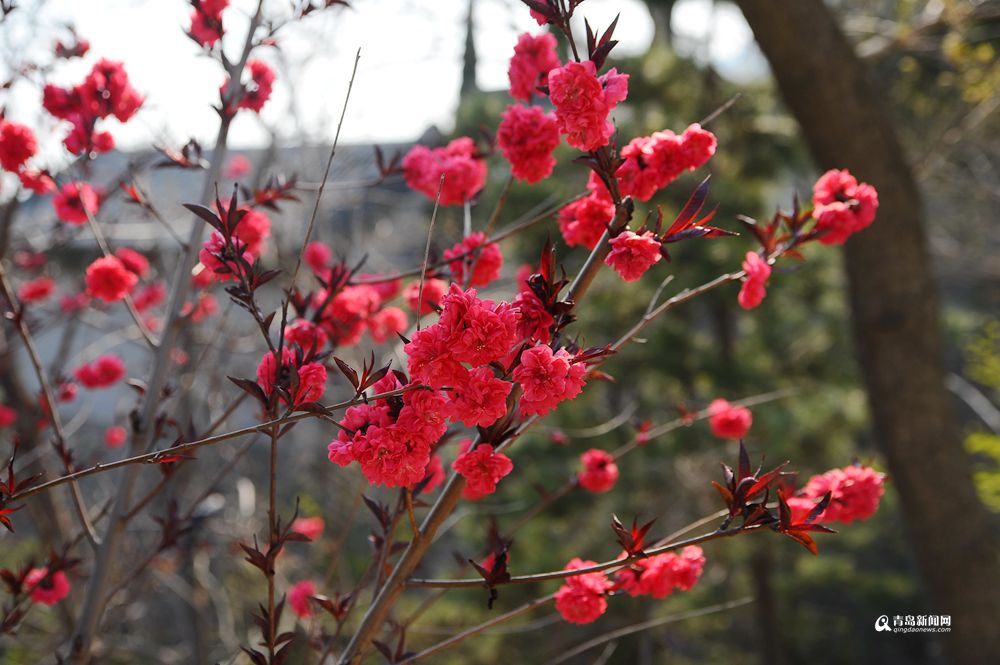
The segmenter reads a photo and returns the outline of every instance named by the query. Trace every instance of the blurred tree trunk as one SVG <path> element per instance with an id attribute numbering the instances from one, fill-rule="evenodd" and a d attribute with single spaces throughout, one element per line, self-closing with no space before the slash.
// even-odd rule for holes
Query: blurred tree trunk
<path id="1" fill-rule="evenodd" d="M 893 485 L 900 497 L 915 556 L 926 580 L 935 613 L 952 614 L 954 627 L 946 643 L 950 662 L 961 664 L 1000 663 L 1000 634 L 994 623 L 1000 612 L 1000 570 L 996 536 L 988 514 L 974 493 L 969 466 L 945 384 L 937 296 L 933 282 L 917 188 L 894 128 L 880 102 L 885 94 L 870 83 L 864 66 L 822 0 L 799 0 L 777 4 L 770 0 L 737 0 L 772 68 L 783 96 L 800 124 L 815 159 L 822 168 L 845 167 L 878 189 L 881 204 L 876 224 L 848 241 L 845 251 L 855 339 L 877 437 L 887 457 Z M 874 617 L 858 617 L 859 623 L 874 621 Z"/>

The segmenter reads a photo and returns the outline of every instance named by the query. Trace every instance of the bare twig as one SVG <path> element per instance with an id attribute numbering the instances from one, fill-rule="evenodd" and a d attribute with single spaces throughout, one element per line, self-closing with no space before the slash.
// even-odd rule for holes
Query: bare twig
<path id="1" fill-rule="evenodd" d="M 316 197 L 313 209 L 303 241 L 301 250 L 297 256 L 295 268 L 292 275 L 291 284 L 293 289 L 298 276 L 306 249 L 311 238 L 322 197 L 328 180 L 331 167 L 337 148 L 342 125 L 346 112 L 357 70 L 361 49 L 359 48 L 356 53 L 352 71 L 337 127 L 322 179 Z"/>

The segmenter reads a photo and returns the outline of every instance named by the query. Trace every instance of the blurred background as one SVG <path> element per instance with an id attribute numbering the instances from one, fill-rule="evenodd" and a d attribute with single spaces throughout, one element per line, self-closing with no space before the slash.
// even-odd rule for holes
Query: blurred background
<path id="1" fill-rule="evenodd" d="M 762 219 L 810 194 L 811 185 L 825 168 L 843 166 L 878 188 L 882 205 L 876 224 L 840 249 L 810 252 L 805 263 L 782 262 L 763 306 L 749 314 L 735 307 L 736 288 L 722 289 L 674 311 L 605 367 L 619 381 L 595 384 L 519 444 L 513 474 L 497 494 L 459 508 L 420 574 L 427 577 L 455 576 L 459 562 L 482 551 L 494 528 L 504 533 L 574 474 L 579 454 L 591 446 L 611 451 L 633 441 L 640 423 L 664 424 L 721 396 L 733 400 L 763 396 L 746 443 L 753 457 L 791 463 L 804 477 L 859 460 L 889 474 L 878 514 L 820 539 L 819 558 L 780 538 L 757 537 L 707 544 L 705 577 L 693 591 L 663 600 L 619 598 L 596 624 L 566 625 L 550 608 L 464 643 L 433 663 L 547 663 L 591 638 L 653 620 L 650 629 L 606 640 L 569 663 L 995 663 L 1000 575 L 996 535 L 1000 506 L 1000 157 L 1000 2 L 945 0 L 767 2 L 763 0 L 587 0 L 577 11 L 602 28 L 621 13 L 610 64 L 630 74 L 629 98 L 614 114 L 622 138 L 684 128 L 737 97 L 710 125 L 720 144 L 709 168 L 718 225 L 737 230 L 736 214 Z M 237 117 L 231 145 L 253 165 L 246 180 L 297 174 L 302 201 L 273 216 L 275 242 L 264 261 L 287 266 L 301 239 L 358 47 L 362 58 L 316 234 L 352 263 L 367 253 L 366 271 L 387 271 L 417 265 L 431 206 L 397 178 L 377 183 L 372 146 L 391 152 L 493 130 L 509 100 L 506 67 L 519 33 L 540 31 L 521 3 L 510 0 L 353 0 L 351 10 L 319 15 L 289 29 L 264 56 L 279 75 L 274 95 L 262 113 Z M 191 8 L 179 0 L 24 0 L 0 25 L 0 72 L 6 77 L 24 63 L 51 60 L 51 43 L 71 26 L 93 46 L 85 60 L 58 65 L 48 81 L 72 83 L 99 57 L 121 59 L 147 100 L 136 120 L 114 132 L 119 149 L 94 162 L 91 180 L 111 183 L 121 172 L 139 172 L 147 192 L 182 237 L 189 222 L 178 205 L 194 198 L 200 173 L 145 168 L 157 158 L 150 145 L 211 144 L 218 121 L 212 106 L 225 75 L 184 35 Z M 252 626 L 247 610 L 259 601 L 260 585 L 235 544 L 261 528 L 266 457 L 249 443 L 204 450 L 157 503 L 199 496 L 205 467 L 231 470 L 206 500 L 195 529 L 109 610 L 124 647 L 107 662 L 227 662 Z M 703 422 L 674 430 L 622 460 L 620 485 L 604 496 L 574 490 L 517 531 L 511 552 L 511 571 L 522 573 L 561 568 L 572 556 L 613 557 L 609 516 L 653 518 L 664 534 L 717 510 L 718 461 L 734 463 L 736 444 L 715 439 Z M 350 587 L 369 561 L 371 517 L 360 504 L 361 474 L 324 461 L 331 427 L 303 423 L 285 442 L 281 491 L 287 507 L 299 496 L 303 514 L 325 518 L 326 534 L 315 546 L 293 546 L 279 574 L 289 583 L 311 577 L 327 595 Z M 219 295 L 222 311 L 214 321 L 186 332 L 194 362 L 177 381 L 186 390 L 180 410 L 194 423 L 212 422 L 233 399 L 224 373 L 250 376 L 262 350 L 245 319 Z M 127 317 L 96 313 L 48 327 L 39 339 L 46 362 L 76 365 L 112 348 L 138 365 L 143 355 Z M 642 315 L 658 284 L 650 279 L 628 287 L 604 274 L 577 326 L 587 344 L 606 344 Z M 482 590 L 455 590 L 423 608 L 428 593 L 407 593 L 399 613 L 423 612 L 406 634 L 415 649 L 490 617 Z M 94 248 L 85 235 L 62 237 L 47 199 L 36 197 L 19 206 L 8 253 L 58 240 L 61 283 L 68 292 Z M 83 399 L 68 416 L 80 462 L 114 458 L 100 441 L 106 426 L 124 423 L 135 395 L 126 387 Z M 668 294 L 735 268 L 752 244 L 742 238 L 675 246 Z M 501 224 L 583 191 L 587 175 L 563 145 L 555 175 L 538 186 L 511 188 Z M 101 213 L 111 240 L 141 249 L 162 266 L 173 256 L 162 226 L 113 199 Z M 546 236 L 559 237 L 553 221 L 507 241 L 505 279 L 488 294 L 509 298 L 518 265 L 533 262 Z M 1 93 L 7 116 L 46 135 L 39 86 L 27 78 Z M 881 615 L 951 614 L 953 635 L 877 633 L 873 623 Z M 9 404 L 30 379 L 16 347 L 3 345 L 1 390 Z M 474 222 L 482 228 L 507 179 L 506 167 L 496 158 Z M 655 199 L 669 219 L 698 184 L 701 173 L 683 177 Z M 0 566 L 37 554 L 37 541 L 0 532 Z M 461 238 L 461 212 L 446 210 L 439 219 L 435 252 Z M 253 2 L 235 2 L 227 15 L 227 37 L 239 41 Z M 35 662 L 37 645 L 15 639 L 0 648 L 8 663 Z M 520 585 L 502 590 L 495 612 L 516 607 L 539 590 Z M 157 525 L 148 519 L 132 536 L 135 553 L 157 540 Z M 35 617 L 31 629 L 53 637 L 61 631 L 59 616 Z M 98 475 L 84 490 L 95 498 L 109 495 L 114 479 Z M 55 138 L 42 146 L 55 173 L 64 154 Z M 559 247 L 561 260 L 571 275 L 585 256 Z M 245 406 L 230 419 L 233 427 L 254 422 L 254 410 Z M 358 365 L 372 344 L 337 353 Z M 696 610 L 750 598 L 752 602 L 698 616 Z M 398 360 L 402 350 L 386 345 L 379 356 Z M 390 502 L 393 493 L 375 490 L 368 494 Z"/>

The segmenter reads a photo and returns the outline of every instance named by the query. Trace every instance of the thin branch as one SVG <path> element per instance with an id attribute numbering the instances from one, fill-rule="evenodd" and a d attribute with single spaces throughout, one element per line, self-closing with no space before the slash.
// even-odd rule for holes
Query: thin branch
<path id="1" fill-rule="evenodd" d="M 514 609 L 459 633 L 448 639 L 442 641 L 399 662 L 399 665 L 407 665 L 424 659 L 459 644 L 465 640 L 493 627 L 499 625 L 548 603 L 555 599 L 555 594 L 553 593 L 528 602 Z"/>
<path id="2" fill-rule="evenodd" d="M 264 433 L 272 426 L 279 426 L 311 418 L 322 417 L 323 414 L 303 412 L 293 414 L 235 430 L 226 433 L 208 437 L 162 450 L 148 452 L 105 464 L 98 464 L 51 480 L 31 487 L 11 497 L 10 500 L 21 500 L 56 486 L 98 473 L 126 466 L 156 462 L 165 455 L 185 454 L 200 447 L 212 445 L 244 436 L 249 434 Z M 371 396 L 367 400 L 383 399 L 402 394 L 410 390 L 423 389 L 422 385 L 403 388 Z M 327 410 L 338 410 L 367 402 L 366 398 L 362 397 L 328 406 Z"/>
<path id="3" fill-rule="evenodd" d="M 600 645 L 626 636 L 656 627 L 667 624 L 729 610 L 749 604 L 756 600 L 752 597 L 748 596 L 742 598 L 686 612 L 664 616 L 628 626 L 603 634 L 585 642 L 580 645 L 562 653 L 554 659 L 548 661 L 547 665 L 557 665 Z"/>
<path id="4" fill-rule="evenodd" d="M 346 112 L 357 70 L 361 49 L 358 48 L 343 105 L 329 156 L 326 165 L 323 178 L 320 184 L 301 250 L 298 254 L 294 271 L 292 275 L 291 284 L 293 289 L 298 276 L 306 249 L 311 238 L 321 201 L 327 182 L 332 164 L 337 148 L 342 125 Z"/>
<path id="5" fill-rule="evenodd" d="M 436 194 L 434 206 L 428 229 L 426 240 L 419 285 L 416 311 L 417 317 L 416 329 L 420 331 L 420 320 L 423 310 L 423 295 L 428 265 L 430 249 L 433 231 L 439 207 L 440 199 L 445 179 L 445 175 L 443 172 L 440 177 L 438 190 Z"/>
<path id="6" fill-rule="evenodd" d="M 755 526 L 719 530 L 684 540 L 648 549 L 641 553 L 618 559 L 607 561 L 587 567 L 570 570 L 560 570 L 512 577 L 506 581 L 496 582 L 495 586 L 519 584 L 530 584 L 554 580 L 560 580 L 570 577 L 613 569 L 617 570 L 625 567 L 633 561 L 646 556 L 651 556 L 702 543 L 743 533 L 748 533 L 759 528 Z M 471 588 L 484 586 L 484 580 L 480 578 L 468 578 L 464 579 L 410 579 L 405 586 L 413 588 Z"/>
<path id="7" fill-rule="evenodd" d="M 2 261 L 0 261 L 0 287 L 15 317 L 14 324 L 27 352 L 44 397 L 50 421 L 66 474 L 72 475 L 72 468 L 68 455 L 67 443 L 53 390 L 48 380 L 36 346 L 23 317 L 23 306 L 18 303 Z M 100 542 L 89 516 L 89 512 L 77 483 L 72 481 L 70 491 L 76 511 L 90 544 L 95 547 L 99 546 Z M 7 501 L 14 501 L 17 496 L 11 496 Z"/>

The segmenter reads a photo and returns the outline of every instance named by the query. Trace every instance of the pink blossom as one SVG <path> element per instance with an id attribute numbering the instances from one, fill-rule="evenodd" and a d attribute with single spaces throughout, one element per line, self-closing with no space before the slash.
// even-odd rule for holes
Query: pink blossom
<path id="1" fill-rule="evenodd" d="M 449 394 L 448 413 L 453 420 L 460 421 L 467 427 L 488 427 L 504 416 L 507 410 L 506 400 L 514 384 L 495 377 L 491 368 L 479 367 L 466 373 L 464 379 L 454 385 L 452 390 Z"/>
<path id="2" fill-rule="evenodd" d="M 449 261 L 449 268 L 453 271 L 455 282 L 465 284 L 466 270 L 472 266 L 472 273 L 468 281 L 468 286 L 475 287 L 484 286 L 499 278 L 503 263 L 503 257 L 499 247 L 496 243 L 486 243 L 488 237 L 482 232 L 475 232 L 466 237 L 459 243 L 444 252 L 444 258 Z"/>
<path id="3" fill-rule="evenodd" d="M 224 178 L 231 180 L 236 180 L 249 174 L 252 168 L 252 163 L 245 155 L 237 154 L 230 158 L 224 170 Z"/>
<path id="4" fill-rule="evenodd" d="M 249 60 L 246 64 L 246 68 L 250 75 L 250 83 L 239 86 L 236 93 L 238 101 L 235 108 L 231 107 L 234 101 L 226 98 L 229 83 L 229 79 L 223 84 L 220 91 L 223 98 L 226 111 L 230 113 L 240 109 L 246 109 L 259 113 L 271 96 L 276 76 L 272 68 L 264 62 L 259 60 Z"/>
<path id="5" fill-rule="evenodd" d="M 628 283 L 640 279 L 645 272 L 662 258 L 660 251 L 661 246 L 651 231 L 646 231 L 641 234 L 637 234 L 631 231 L 625 231 L 610 239 L 611 250 L 605 259 L 605 263 L 610 266 Z"/>
<path id="6" fill-rule="evenodd" d="M 46 299 L 51 296 L 55 289 L 55 282 L 49 277 L 45 276 L 41 276 L 37 278 L 24 283 L 18 290 L 18 298 L 24 303 L 28 303 L 39 302 Z"/>
<path id="7" fill-rule="evenodd" d="M 281 368 L 277 366 L 274 353 L 266 352 L 257 368 L 257 381 L 265 395 L 271 395 L 277 385 L 283 385 L 291 394 L 293 406 L 297 406 L 322 399 L 327 378 L 326 368 L 319 362 L 304 363 L 298 367 L 295 353 L 286 346 L 282 350 Z M 294 388 L 287 375 L 294 371 L 297 377 Z"/>
<path id="8" fill-rule="evenodd" d="M 611 490 L 617 481 L 619 474 L 619 470 L 612 455 L 600 449 L 590 449 L 581 456 L 582 469 L 578 475 L 578 481 L 583 488 L 593 493 L 602 493 Z"/>
<path id="9" fill-rule="evenodd" d="M 536 87 L 546 85 L 549 71 L 560 66 L 560 62 L 556 52 L 557 40 L 550 32 L 535 36 L 525 33 L 519 36 L 508 69 L 508 75 L 510 83 L 510 93 L 513 98 L 530 102 L 533 95 L 540 94 Z"/>
<path id="10" fill-rule="evenodd" d="M 520 363 L 511 376 L 523 389 L 520 405 L 520 415 L 545 415 L 561 402 L 575 397 L 583 390 L 586 367 L 581 363 L 573 363 L 570 355 L 563 348 L 554 353 L 548 346 L 538 345 L 523 352 L 520 357 Z"/>
<path id="11" fill-rule="evenodd" d="M 304 351 L 321 351 L 327 346 L 328 338 L 322 327 L 306 319 L 299 318 L 292 322 L 285 330 L 285 339 L 288 344 L 296 344 Z"/>
<path id="12" fill-rule="evenodd" d="M 748 432 L 752 424 L 752 412 L 745 407 L 734 406 L 724 399 L 716 399 L 708 406 L 709 422 L 712 433 L 719 438 L 730 439 L 742 439 Z"/>
<path id="13" fill-rule="evenodd" d="M 676 589 L 688 591 L 694 586 L 700 577 L 705 563 L 703 552 L 698 546 L 687 546 L 678 554 L 670 552 L 637 559 L 627 568 L 618 573 L 617 580 L 620 588 L 632 596 L 648 595 L 657 599 L 665 598 Z"/>
<path id="14" fill-rule="evenodd" d="M 123 426 L 113 426 L 106 429 L 104 435 L 104 441 L 106 446 L 113 449 L 121 447 L 127 439 L 127 432 Z"/>
<path id="15" fill-rule="evenodd" d="M 139 288 L 133 296 L 133 303 L 138 312 L 143 312 L 162 303 L 165 299 L 167 293 L 166 286 L 163 282 L 153 282 Z"/>
<path id="16" fill-rule="evenodd" d="M 550 98 L 555 108 L 556 118 L 561 132 L 567 135 L 567 144 L 585 151 L 594 151 L 607 144 L 615 129 L 608 117 L 610 111 L 627 96 L 628 75 L 619 74 L 614 68 L 598 79 L 594 63 L 590 60 L 583 62 L 570 62 L 549 72 L 548 81 Z"/>
<path id="17" fill-rule="evenodd" d="M 766 284 L 772 272 L 771 266 L 756 252 L 748 252 L 742 267 L 746 274 L 743 281 L 738 297 L 738 301 L 741 307 L 748 310 L 755 308 L 761 303 L 766 295 Z"/>
<path id="18" fill-rule="evenodd" d="M 91 363 L 80 366 L 74 373 L 74 377 L 86 388 L 90 389 L 107 388 L 125 377 L 126 369 L 124 362 L 117 356 L 112 354 L 108 354 L 100 357 Z"/>
<path id="19" fill-rule="evenodd" d="M 494 493 L 498 482 L 513 470 L 513 464 L 507 456 L 494 450 L 492 445 L 481 443 L 474 448 L 459 455 L 452 465 L 453 470 L 466 479 L 466 485 L 463 496 L 470 500 L 475 500 Z"/>
<path id="20" fill-rule="evenodd" d="M 319 241 L 312 241 L 307 244 L 303 257 L 306 264 L 316 273 L 321 273 L 328 269 L 332 261 L 333 253 L 329 245 Z"/>
<path id="21" fill-rule="evenodd" d="M 88 222 L 88 213 L 92 216 L 97 214 L 100 202 L 97 192 L 87 183 L 74 181 L 65 183 L 54 197 L 52 202 L 57 216 L 62 221 L 72 225 L 81 225 Z"/>
<path id="22" fill-rule="evenodd" d="M 638 137 L 629 142 L 621 151 L 623 162 L 616 173 L 621 193 L 643 201 L 649 200 L 658 190 L 665 187 L 683 173 L 701 167 L 714 153 L 717 145 L 715 135 L 693 123 L 679 136 L 668 130 L 657 132 L 647 137 Z"/>
<path id="23" fill-rule="evenodd" d="M 377 343 L 383 343 L 391 339 L 396 340 L 396 333 L 402 333 L 408 328 L 408 319 L 404 311 L 396 307 L 387 307 L 379 311 L 367 320 L 368 329 L 373 341 Z"/>
<path id="24" fill-rule="evenodd" d="M 322 535 L 325 525 L 324 518 L 317 516 L 307 517 L 296 518 L 292 523 L 290 528 L 294 532 L 303 535 L 311 541 L 315 541 Z"/>
<path id="25" fill-rule="evenodd" d="M 875 188 L 866 183 L 858 183 L 855 177 L 846 170 L 829 170 L 821 176 L 814 186 L 813 201 L 814 207 L 813 216 L 817 219 L 816 230 L 820 232 L 819 241 L 826 245 L 843 244 L 849 236 L 867 227 L 874 221 L 879 202 Z"/>
<path id="26" fill-rule="evenodd" d="M 36 194 L 42 195 L 51 193 L 55 191 L 56 187 L 55 183 L 47 172 L 34 169 L 24 169 L 18 175 L 23 186 Z"/>
<path id="27" fill-rule="evenodd" d="M 116 250 L 114 254 L 128 270 L 140 278 L 145 278 L 149 270 L 149 261 L 143 254 L 130 248 L 122 247 Z"/>
<path id="28" fill-rule="evenodd" d="M 558 223 L 564 239 L 568 246 L 580 245 L 592 250 L 601 238 L 615 214 L 615 207 L 612 201 L 592 192 L 590 195 L 572 202 L 563 207 L 559 212 Z"/>
<path id="29" fill-rule="evenodd" d="M 567 577 L 564 584 L 556 593 L 556 607 L 563 619 L 571 623 L 584 624 L 591 623 L 604 614 L 607 608 L 606 592 L 613 586 L 602 571 Z M 565 566 L 564 570 L 576 570 L 596 565 L 596 562 L 574 558 Z"/>
<path id="30" fill-rule="evenodd" d="M 11 407 L 0 404 L 0 428 L 8 427 L 16 422 L 17 418 L 17 411 Z"/>
<path id="31" fill-rule="evenodd" d="M 885 476 L 870 467 L 852 465 L 841 469 L 833 469 L 823 474 L 811 477 L 802 491 L 803 496 L 814 503 L 820 500 L 827 492 L 831 492 L 831 500 L 827 508 L 816 519 L 820 522 L 839 522 L 848 524 L 856 520 L 865 520 L 875 513 L 878 507 L 880 498 L 884 492 L 884 484 Z"/>
<path id="32" fill-rule="evenodd" d="M 0 168 L 15 173 L 21 171 L 29 159 L 36 154 L 38 147 L 34 133 L 28 126 L 0 119 Z"/>
<path id="33" fill-rule="evenodd" d="M 314 583 L 308 580 L 303 580 L 293 585 L 289 590 L 287 594 L 288 604 L 297 617 L 304 619 L 312 616 L 313 612 L 310 602 L 310 598 L 316 594 L 316 589 Z"/>
<path id="34" fill-rule="evenodd" d="M 545 113 L 541 108 L 512 105 L 506 109 L 497 131 L 497 143 L 502 153 L 511 164 L 513 176 L 530 184 L 535 183 L 549 176 L 556 163 L 552 153 L 560 142 L 559 129 L 553 114 Z"/>
<path id="35" fill-rule="evenodd" d="M 127 269 L 121 260 L 113 256 L 98 258 L 87 267 L 85 279 L 88 295 L 109 302 L 121 300 L 127 296 L 138 281 L 138 277 Z"/>
<path id="36" fill-rule="evenodd" d="M 446 147 L 431 149 L 421 145 L 415 145 L 404 158 L 402 163 L 405 179 L 409 187 L 423 194 L 432 201 L 437 199 L 438 190 L 441 189 L 440 204 L 444 206 L 453 205 L 460 205 L 473 198 L 485 185 L 487 170 L 486 162 L 476 151 L 474 141 L 466 136 L 452 140 Z M 443 174 L 445 183 L 440 183 Z"/>
<path id="37" fill-rule="evenodd" d="M 51 606 L 68 596 L 70 589 L 69 580 L 63 571 L 57 571 L 50 574 L 47 567 L 31 569 L 26 576 L 24 582 L 25 588 L 31 591 L 31 600 L 35 603 Z"/>
<path id="38" fill-rule="evenodd" d="M 202 46 L 211 46 L 221 39 L 223 34 L 222 13 L 229 4 L 229 0 L 200 0 L 191 18 L 190 36 Z"/>
<path id="39" fill-rule="evenodd" d="M 410 283 L 404 290 L 403 296 L 410 308 L 420 315 L 428 314 L 436 310 L 439 306 L 441 299 L 448 289 L 447 282 L 434 278 L 424 278 L 422 295 L 420 291 L 421 285 L 419 280 Z M 422 299 L 422 304 L 418 313 L 418 299 Z"/>

